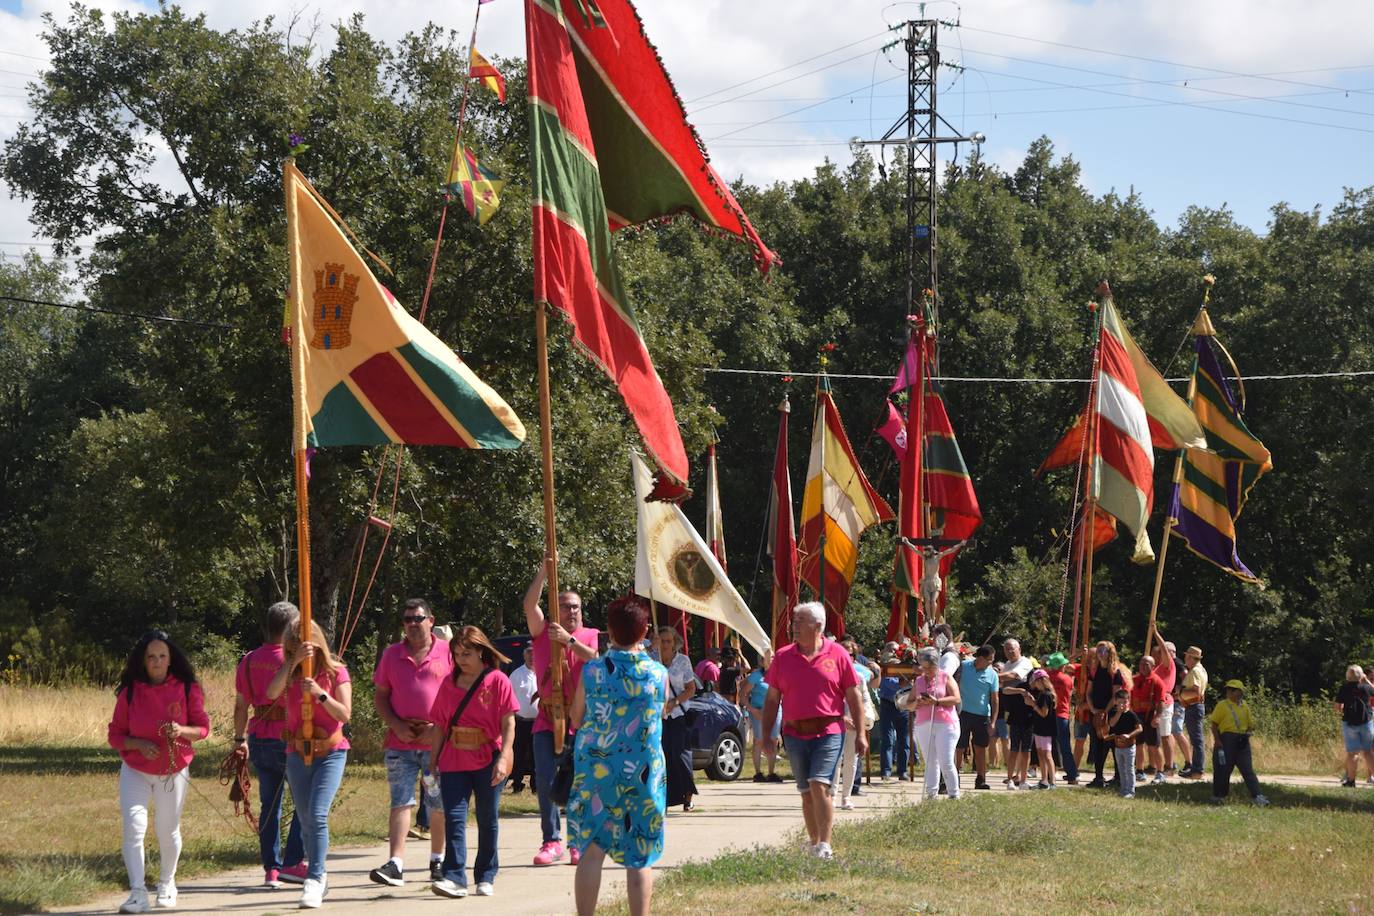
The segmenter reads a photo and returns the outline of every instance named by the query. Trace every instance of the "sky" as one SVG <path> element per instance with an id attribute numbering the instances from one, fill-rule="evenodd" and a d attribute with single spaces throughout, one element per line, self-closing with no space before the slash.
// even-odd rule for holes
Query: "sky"
<path id="1" fill-rule="evenodd" d="M 905 111 L 905 56 L 890 29 L 911 18 L 941 19 L 939 111 L 960 132 L 985 134 L 984 157 L 1010 171 L 1020 163 L 1029 144 L 1043 134 L 1081 165 L 1084 184 L 1095 194 L 1136 191 L 1161 224 L 1173 226 L 1187 206 L 1229 207 L 1239 221 L 1263 233 L 1275 203 L 1329 211 L 1347 189 L 1374 186 L 1374 4 L 1365 0 L 1309 0 L 1305 4 L 1259 0 L 988 0 L 894 3 L 875 0 L 638 0 L 645 24 L 721 174 L 763 184 L 804 178 L 826 159 L 848 164 L 850 139 L 878 137 Z M 433 19 L 467 37 L 476 0 L 441 5 L 403 0 L 343 0 L 327 7 L 300 1 L 289 7 L 267 0 L 189 0 L 182 8 L 206 15 L 210 26 L 229 30 L 290 9 L 321 23 L 321 41 L 329 41 L 329 26 L 359 11 L 374 35 L 393 40 Z M 25 86 L 44 68 L 43 14 L 65 19 L 71 6 L 61 0 L 0 0 L 0 142 L 29 114 Z M 483 6 L 477 46 L 489 56 L 523 56 L 523 4 L 518 0 L 495 0 Z M 28 221 L 28 207 L 0 187 L 0 256 L 9 257 L 45 241 Z M 113 12 L 156 9 L 136 0 L 88 0 L 88 5 Z"/>

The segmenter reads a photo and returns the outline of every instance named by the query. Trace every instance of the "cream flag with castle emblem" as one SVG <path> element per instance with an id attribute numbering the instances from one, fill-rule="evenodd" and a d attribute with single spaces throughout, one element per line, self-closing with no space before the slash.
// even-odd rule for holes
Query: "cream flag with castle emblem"
<path id="1" fill-rule="evenodd" d="M 697 616 L 722 623 L 734 630 L 760 654 L 769 646 L 768 636 L 751 612 L 702 538 L 675 503 L 646 501 L 652 488 L 652 474 L 641 457 L 631 452 L 637 507 L 637 550 L 635 588 L 637 594 Z"/>

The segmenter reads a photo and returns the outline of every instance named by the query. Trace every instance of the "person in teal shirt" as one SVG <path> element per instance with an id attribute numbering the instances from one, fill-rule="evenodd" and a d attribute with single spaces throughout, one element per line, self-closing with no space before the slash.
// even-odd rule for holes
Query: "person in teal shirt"
<path id="1" fill-rule="evenodd" d="M 959 764 L 961 768 L 970 745 L 972 746 L 976 777 L 974 789 L 985 790 L 990 788 L 986 782 L 987 762 L 987 750 L 993 723 L 997 717 L 999 709 L 999 679 L 993 664 L 996 650 L 990 645 L 984 645 L 976 650 L 973 658 L 962 662 L 958 674 L 961 702 L 960 711 Z"/>
<path id="2" fill-rule="evenodd" d="M 746 701 L 751 721 L 751 737 L 753 761 L 755 770 L 753 781 L 782 783 L 783 779 L 775 773 L 777 757 L 776 745 L 771 753 L 765 752 L 762 745 L 763 719 L 763 707 L 767 696 L 769 685 L 766 680 L 766 670 L 772 662 L 773 652 L 769 647 L 761 657 L 759 666 L 751 670 L 746 678 L 747 697 Z M 775 742 L 780 739 L 782 718 L 780 713 L 775 722 L 772 736 Z M 767 774 L 763 773 L 762 760 L 766 755 L 768 763 Z"/>

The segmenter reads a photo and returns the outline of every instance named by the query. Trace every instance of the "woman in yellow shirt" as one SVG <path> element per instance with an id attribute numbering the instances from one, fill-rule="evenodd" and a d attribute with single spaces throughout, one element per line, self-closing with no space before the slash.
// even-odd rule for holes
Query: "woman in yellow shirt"
<path id="1" fill-rule="evenodd" d="M 1214 752 L 1213 803 L 1222 804 L 1228 795 L 1232 770 L 1238 767 L 1255 805 L 1265 806 L 1270 803 L 1260 791 L 1259 781 L 1253 769 L 1251 743 L 1253 720 L 1250 709 L 1244 700 L 1244 685 L 1240 680 L 1232 679 L 1225 683 L 1226 698 L 1216 705 L 1208 718 L 1213 738 Z"/>

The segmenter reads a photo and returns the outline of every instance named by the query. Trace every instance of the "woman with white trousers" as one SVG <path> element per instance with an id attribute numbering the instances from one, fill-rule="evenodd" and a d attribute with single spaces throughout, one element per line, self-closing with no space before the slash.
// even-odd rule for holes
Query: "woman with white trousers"
<path id="1" fill-rule="evenodd" d="M 913 711 L 913 727 L 925 767 L 924 783 L 926 798 L 937 798 L 942 772 L 950 799 L 959 798 L 959 778 L 955 763 L 955 750 L 960 732 L 958 715 L 960 696 L 957 681 L 939 669 L 939 652 L 932 647 L 924 647 L 917 654 L 918 675 L 911 689 L 909 708 Z"/>

